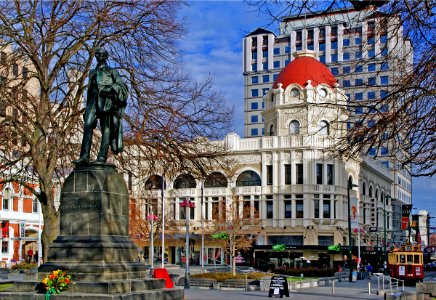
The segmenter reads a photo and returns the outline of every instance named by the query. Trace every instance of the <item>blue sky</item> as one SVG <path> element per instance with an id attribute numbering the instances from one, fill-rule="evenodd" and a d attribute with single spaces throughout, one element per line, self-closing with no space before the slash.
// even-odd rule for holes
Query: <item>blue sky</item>
<path id="1" fill-rule="evenodd" d="M 212 76 L 215 88 L 223 93 L 227 105 L 235 107 L 235 117 L 233 121 L 233 131 L 243 137 L 243 87 L 242 64 L 242 40 L 245 35 L 259 27 L 264 27 L 278 34 L 278 23 L 272 23 L 268 16 L 260 14 L 252 7 L 241 1 L 190 1 L 182 9 L 180 16 L 186 17 L 187 35 L 180 40 L 180 47 L 183 53 L 183 59 L 185 68 L 196 80 L 200 80 L 210 75 Z M 412 199 L 414 206 L 419 210 L 424 209 L 429 211 L 431 215 L 436 216 L 436 178 L 421 178 L 413 181 L 413 192 Z M 436 227 L 436 219 L 432 219 L 432 225 Z"/>

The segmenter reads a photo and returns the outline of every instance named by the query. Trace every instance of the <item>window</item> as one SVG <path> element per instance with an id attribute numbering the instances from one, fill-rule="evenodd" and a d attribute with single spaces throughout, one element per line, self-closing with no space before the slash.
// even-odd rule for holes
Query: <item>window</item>
<path id="1" fill-rule="evenodd" d="M 262 91 L 262 95 L 264 96 L 268 93 L 269 89 L 270 88 L 263 88 Z"/>
<path id="2" fill-rule="evenodd" d="M 258 116 L 256 115 L 252 115 L 251 118 L 251 123 L 257 123 L 258 121 Z"/>
<path id="3" fill-rule="evenodd" d="M 334 76 L 338 76 L 339 74 L 338 67 L 333 67 L 332 66 L 331 71 Z"/>
<path id="4" fill-rule="evenodd" d="M 273 53 L 275 55 L 280 55 L 280 48 L 274 48 Z"/>
<path id="5" fill-rule="evenodd" d="M 269 200 L 267 201 L 266 202 L 266 207 L 267 219 L 272 219 L 273 217 L 273 201 Z"/>
<path id="6" fill-rule="evenodd" d="M 336 50 L 338 47 L 338 45 L 337 41 L 333 41 L 335 42 L 331 42 L 331 49 Z"/>
<path id="7" fill-rule="evenodd" d="M 22 76 L 25 80 L 28 76 L 28 68 L 24 67 L 22 69 Z"/>
<path id="8" fill-rule="evenodd" d="M 368 50 L 368 57 L 370 58 L 374 58 L 375 56 L 375 49 L 370 49 L 372 50 Z"/>
<path id="9" fill-rule="evenodd" d="M 338 55 L 336 54 L 332 54 L 331 57 L 331 62 L 337 62 L 338 60 Z"/>
<path id="10" fill-rule="evenodd" d="M 273 66 L 275 68 L 280 68 L 280 61 L 274 61 Z"/>
<path id="11" fill-rule="evenodd" d="M 348 52 L 344 52 L 343 55 L 343 60 L 346 61 L 350 60 L 351 58 L 350 53 Z"/>
<path id="12" fill-rule="evenodd" d="M 316 184 L 323 184 L 323 164 L 317 163 L 316 166 Z"/>
<path id="13" fill-rule="evenodd" d="M 285 200 L 284 203 L 285 210 L 284 213 L 284 218 L 292 218 L 292 201 L 290 200 Z"/>
<path id="14" fill-rule="evenodd" d="M 263 50 L 262 53 L 263 58 L 267 58 L 268 56 L 268 51 L 267 50 Z"/>
<path id="15" fill-rule="evenodd" d="M 284 66 L 288 65 L 290 61 L 291 60 L 287 59 L 286 58 Z M 310 50 L 310 49 L 309 48 L 309 50 Z"/>
<path id="16" fill-rule="evenodd" d="M 6 187 L 3 192 L 3 210 L 9 210 L 9 206 L 10 200 L 13 196 L 12 191 L 12 189 L 8 187 Z"/>
<path id="17" fill-rule="evenodd" d="M 329 185 L 333 185 L 334 183 L 334 165 L 332 164 L 327 164 L 327 184 Z"/>
<path id="18" fill-rule="evenodd" d="M 321 55 L 320 58 L 320 62 L 325 63 L 325 55 Z"/>
<path id="19" fill-rule="evenodd" d="M 381 155 L 388 155 L 389 153 L 389 151 L 387 147 L 381 147 L 380 151 Z"/>
<path id="20" fill-rule="evenodd" d="M 376 98 L 376 92 L 368 92 L 368 99 L 372 100 Z"/>
<path id="21" fill-rule="evenodd" d="M 389 84 L 389 80 L 388 76 L 380 76 L 380 81 L 381 85 L 385 85 Z"/>
<path id="22" fill-rule="evenodd" d="M 274 74 L 273 77 L 273 81 L 275 81 L 277 79 L 278 75 L 279 74 Z"/>
<path id="23" fill-rule="evenodd" d="M 386 44 L 387 40 L 387 36 L 385 35 L 381 35 L 380 38 L 380 42 L 384 44 Z"/>
<path id="24" fill-rule="evenodd" d="M 265 107 L 265 103 L 266 102 L 262 101 L 262 105 L 261 106 L 263 110 Z M 264 119 L 262 115 L 262 123 Z"/>
<path id="25" fill-rule="evenodd" d="M 381 53 L 380 53 L 382 57 L 386 56 L 388 52 L 387 48 L 385 46 L 381 51 Z"/>
<path id="26" fill-rule="evenodd" d="M 355 86 L 362 86 L 363 84 L 363 79 L 355 79 Z"/>
<path id="27" fill-rule="evenodd" d="M 325 120 L 321 120 L 318 124 L 319 133 L 322 135 L 329 135 L 329 123 L 326 121 Z"/>
<path id="28" fill-rule="evenodd" d="M 288 46 L 285 47 L 285 52 L 286 54 L 290 53 L 290 47 Z"/>
<path id="29" fill-rule="evenodd" d="M 255 72 L 257 71 L 257 64 L 255 63 L 256 64 L 252 64 L 252 71 Z"/>
<path id="30" fill-rule="evenodd" d="M 357 106 L 356 108 L 355 106 L 355 114 L 362 114 L 363 112 L 363 108 L 361 106 Z"/>
<path id="31" fill-rule="evenodd" d="M 252 54 L 252 59 L 257 59 L 257 51 L 253 51 Z"/>
<path id="32" fill-rule="evenodd" d="M 268 165 L 266 166 L 267 174 L 267 185 L 272 185 L 273 183 L 273 170 L 272 165 Z"/>
<path id="33" fill-rule="evenodd" d="M 288 184 L 292 184 L 291 180 L 292 176 L 292 172 L 291 174 L 292 169 L 290 164 L 286 164 L 284 165 L 285 173 L 285 184 L 290 185 Z"/>
<path id="34" fill-rule="evenodd" d="M 389 93 L 389 92 L 385 90 L 381 90 L 380 93 L 380 97 L 383 99 L 388 97 Z"/>
<path id="35" fill-rule="evenodd" d="M 381 165 L 386 168 L 389 168 L 389 161 L 381 161 Z"/>
<path id="36" fill-rule="evenodd" d="M 355 59 L 361 59 L 362 58 L 362 54 L 361 51 L 356 51 L 355 54 Z"/>
<path id="37" fill-rule="evenodd" d="M 268 83 L 270 80 L 270 76 L 268 75 L 263 75 L 262 78 L 263 83 Z"/>
<path id="38" fill-rule="evenodd" d="M 314 45 L 315 44 L 311 43 L 309 45 L 308 43 L 307 49 L 310 50 L 314 50 Z"/>
<path id="39" fill-rule="evenodd" d="M 303 218 L 304 216 L 304 207 L 303 200 L 296 200 L 296 218 Z"/>
<path id="40" fill-rule="evenodd" d="M 369 77 L 368 80 L 368 85 L 371 86 L 372 86 L 376 85 L 376 78 L 374 77 Z"/>
<path id="41" fill-rule="evenodd" d="M 344 46 L 349 46 L 350 44 L 350 40 L 348 39 L 343 39 L 343 46 L 346 47 Z"/>
<path id="42" fill-rule="evenodd" d="M 253 110 L 257 110 L 258 108 L 258 102 L 252 102 L 251 105 L 251 109 Z"/>
<path id="43" fill-rule="evenodd" d="M 368 72 L 375 72 L 376 70 L 376 65 L 375 63 L 371 63 L 369 64 L 368 65 Z"/>
<path id="44" fill-rule="evenodd" d="M 349 66 L 344 66 L 343 69 L 343 74 L 349 74 L 351 71 L 351 67 Z"/>
<path id="45" fill-rule="evenodd" d="M 251 79 L 251 83 L 253 84 L 257 84 L 258 82 L 258 76 L 252 76 Z"/>
<path id="46" fill-rule="evenodd" d="M 389 106 L 387 104 L 383 104 L 380 108 L 380 111 L 385 113 L 386 112 L 390 111 L 389 110 Z"/>
<path id="47" fill-rule="evenodd" d="M 355 37 L 354 42 L 355 45 L 360 45 L 361 43 L 361 37 Z"/>
<path id="48" fill-rule="evenodd" d="M 389 64 L 388 62 L 385 62 L 381 63 L 380 67 L 380 71 L 388 71 L 389 69 Z"/>
<path id="49" fill-rule="evenodd" d="M 296 45 L 296 49 L 297 51 L 302 50 L 302 44 L 301 43 L 297 43 Z"/>
<path id="50" fill-rule="evenodd" d="M 300 125 L 299 121 L 295 120 L 294 120 L 290 122 L 290 134 L 299 134 L 300 132 Z"/>
<path id="51" fill-rule="evenodd" d="M 355 100 L 359 101 L 363 100 L 363 93 L 355 93 Z"/>
<path id="52" fill-rule="evenodd" d="M 320 200 L 316 199 L 314 201 L 314 218 L 319 218 L 319 201 Z M 316 195 L 315 193 L 314 197 L 316 197 L 320 195 Z"/>
<path id="53" fill-rule="evenodd" d="M 377 149 L 373 147 L 371 147 L 368 151 L 368 155 L 373 156 L 375 156 L 377 151 Z"/>
<path id="54" fill-rule="evenodd" d="M 320 51 L 324 51 L 325 49 L 325 43 L 320 43 L 319 45 L 319 49 Z"/>
<path id="55" fill-rule="evenodd" d="M 318 239 L 318 245 L 321 246 L 328 246 L 333 245 L 334 241 L 333 236 L 319 236 Z"/>
<path id="56" fill-rule="evenodd" d="M 356 65 L 355 68 L 355 72 L 362 72 L 363 71 L 363 67 L 360 65 Z"/>
<path id="57" fill-rule="evenodd" d="M 12 66 L 12 70 L 13 76 L 17 77 L 19 72 L 19 69 L 18 64 L 14 63 Z"/>
<path id="58" fill-rule="evenodd" d="M 366 42 L 370 45 L 374 45 L 375 43 L 375 38 L 374 37 L 370 37 L 369 39 L 368 37 L 368 42 Z"/>
<path id="59" fill-rule="evenodd" d="M 251 97 L 258 97 L 259 96 L 258 89 L 252 89 L 251 92 Z"/>
<path id="60" fill-rule="evenodd" d="M 269 132 L 269 136 L 274 136 L 274 125 L 270 125 Z"/>
<path id="61" fill-rule="evenodd" d="M 256 128 L 252 128 L 251 131 L 251 135 L 254 136 L 258 136 L 258 129 Z"/>
<path id="62" fill-rule="evenodd" d="M 35 198 L 34 197 L 32 204 L 32 210 L 34 213 L 38 213 L 38 200 Z"/>
<path id="63" fill-rule="evenodd" d="M 263 70 L 268 70 L 268 64 L 269 63 L 265 62 L 261 65 L 263 66 Z"/>
<path id="64" fill-rule="evenodd" d="M 296 184 L 303 184 L 303 164 L 296 164 Z"/>
<path id="65" fill-rule="evenodd" d="M 323 204 L 323 218 L 331 218 L 331 205 L 330 200 L 324 199 Z"/>
<path id="66" fill-rule="evenodd" d="M 8 241 L 2 241 L 2 250 L 1 248 L 2 253 L 8 253 L 8 249 L 9 243 Z"/>
<path id="67" fill-rule="evenodd" d="M 368 128 L 371 128 L 375 126 L 375 121 L 373 120 L 369 120 L 368 123 Z"/>

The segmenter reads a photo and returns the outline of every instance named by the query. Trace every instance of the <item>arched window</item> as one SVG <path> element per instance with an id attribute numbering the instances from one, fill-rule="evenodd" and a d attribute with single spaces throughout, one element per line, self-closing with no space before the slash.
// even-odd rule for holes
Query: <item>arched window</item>
<path id="1" fill-rule="evenodd" d="M 297 88 L 293 88 L 290 93 L 291 97 L 299 97 L 300 93 L 300 92 Z"/>
<path id="2" fill-rule="evenodd" d="M 209 174 L 205 180 L 204 185 L 205 188 L 222 187 L 227 187 L 228 182 L 225 176 L 221 173 L 217 172 L 212 172 L 214 173 Z"/>
<path id="3" fill-rule="evenodd" d="M 366 184 L 367 183 L 363 182 L 362 187 L 362 195 L 365 196 L 366 194 Z"/>
<path id="4" fill-rule="evenodd" d="M 299 121 L 295 120 L 294 120 L 292 121 L 291 121 L 289 126 L 290 134 L 299 134 L 300 132 L 300 125 Z"/>
<path id="5" fill-rule="evenodd" d="M 369 197 L 372 197 L 373 195 L 373 189 L 371 185 L 369 188 Z"/>
<path id="6" fill-rule="evenodd" d="M 259 176 L 256 172 L 252 171 L 245 171 L 239 175 L 236 182 L 236 186 L 260 186 L 261 184 L 261 180 Z"/>
<path id="7" fill-rule="evenodd" d="M 178 176 L 174 182 L 174 188 L 177 189 L 192 188 L 196 188 L 196 183 L 195 179 L 192 175 L 188 174 L 183 174 L 179 176 Z"/>
<path id="8" fill-rule="evenodd" d="M 274 136 L 274 125 L 270 125 L 269 132 L 269 136 Z"/>
<path id="9" fill-rule="evenodd" d="M 147 180 L 145 184 L 145 189 L 149 190 L 154 189 L 161 189 L 162 187 L 163 181 L 162 176 L 156 175 L 151 175 Z"/>
<path id="10" fill-rule="evenodd" d="M 329 135 L 330 133 L 329 127 L 329 123 L 327 121 L 323 120 L 322 120 L 320 121 L 319 121 L 318 125 L 319 133 L 322 135 Z"/>
<path id="11" fill-rule="evenodd" d="M 3 200 L 3 205 L 2 203 L 3 210 L 9 210 L 10 208 L 10 203 L 13 198 L 13 191 L 10 187 L 6 187 L 3 191 L 3 196 L 2 194 Z"/>

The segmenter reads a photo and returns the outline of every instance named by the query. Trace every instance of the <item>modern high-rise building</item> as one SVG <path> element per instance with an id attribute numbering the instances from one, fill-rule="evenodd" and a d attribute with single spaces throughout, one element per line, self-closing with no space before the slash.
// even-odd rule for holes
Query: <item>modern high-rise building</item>
<path id="1" fill-rule="evenodd" d="M 284 17 L 281 22 L 279 35 L 267 30 L 259 28 L 245 36 L 243 40 L 244 109 L 244 137 L 268 136 L 273 134 L 264 122 L 264 111 L 266 106 L 264 97 L 282 69 L 295 58 L 291 54 L 300 50 L 314 50 L 320 61 L 326 65 L 337 79 L 340 87 L 345 90 L 352 116 L 346 126 L 351 127 L 360 116 L 371 113 L 370 103 L 388 96 L 391 84 L 410 70 L 413 62 L 413 51 L 410 41 L 403 36 L 402 28 L 397 18 L 383 15 L 372 6 L 364 10 L 340 10 L 319 14 L 308 14 Z M 390 171 L 392 181 L 393 210 L 387 217 L 391 219 L 394 227 L 393 234 L 399 241 L 405 236 L 401 234 L 401 204 L 411 204 L 411 177 L 406 170 L 397 165 L 388 145 L 377 148 L 373 147 L 368 149 L 368 156 L 377 156 L 377 160 Z M 367 190 L 366 195 L 365 206 L 371 216 L 371 224 L 382 228 L 383 220 L 383 203 L 374 203 L 373 199 L 377 198 L 373 191 Z M 361 126 L 373 126 L 374 119 L 366 118 Z M 376 108 L 382 112 L 389 112 L 389 105 L 380 105 Z"/>

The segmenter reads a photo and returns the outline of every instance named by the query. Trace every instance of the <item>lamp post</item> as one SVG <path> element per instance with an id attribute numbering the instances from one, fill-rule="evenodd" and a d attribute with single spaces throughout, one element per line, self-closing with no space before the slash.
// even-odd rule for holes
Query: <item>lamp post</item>
<path id="1" fill-rule="evenodd" d="M 349 247 L 348 256 L 349 276 L 349 281 L 352 282 L 352 253 L 351 234 L 351 210 L 350 191 L 353 187 L 357 187 L 357 185 L 352 184 L 351 177 L 348 179 L 347 192 L 347 197 L 348 203 L 347 207 L 348 211 L 348 241 Z"/>
<path id="2" fill-rule="evenodd" d="M 150 241 L 150 252 L 151 256 L 150 265 L 150 275 L 153 275 L 154 269 L 154 221 L 158 219 L 158 218 L 156 215 L 152 214 L 147 216 L 147 220 L 150 220 L 151 222 Z"/>
<path id="3" fill-rule="evenodd" d="M 385 198 L 383 202 L 383 213 L 384 231 L 384 274 L 387 275 L 387 234 L 386 229 L 387 225 L 386 214 L 386 203 L 389 198 L 391 198 L 389 195 L 385 195 Z"/>
<path id="4" fill-rule="evenodd" d="M 162 210 L 162 228 L 161 233 L 162 231 L 161 246 L 161 268 L 164 268 L 165 250 L 165 204 L 164 200 L 165 190 L 165 173 L 162 173 L 162 181 L 161 190 Z"/>
<path id="5" fill-rule="evenodd" d="M 180 207 L 186 208 L 185 209 L 185 222 L 186 230 L 185 251 L 185 267 L 186 265 L 185 271 L 185 275 L 184 286 L 185 290 L 190 288 L 190 282 L 189 261 L 189 218 L 190 208 L 195 208 L 195 204 L 188 198 L 186 198 L 181 204 L 180 202 Z"/>

